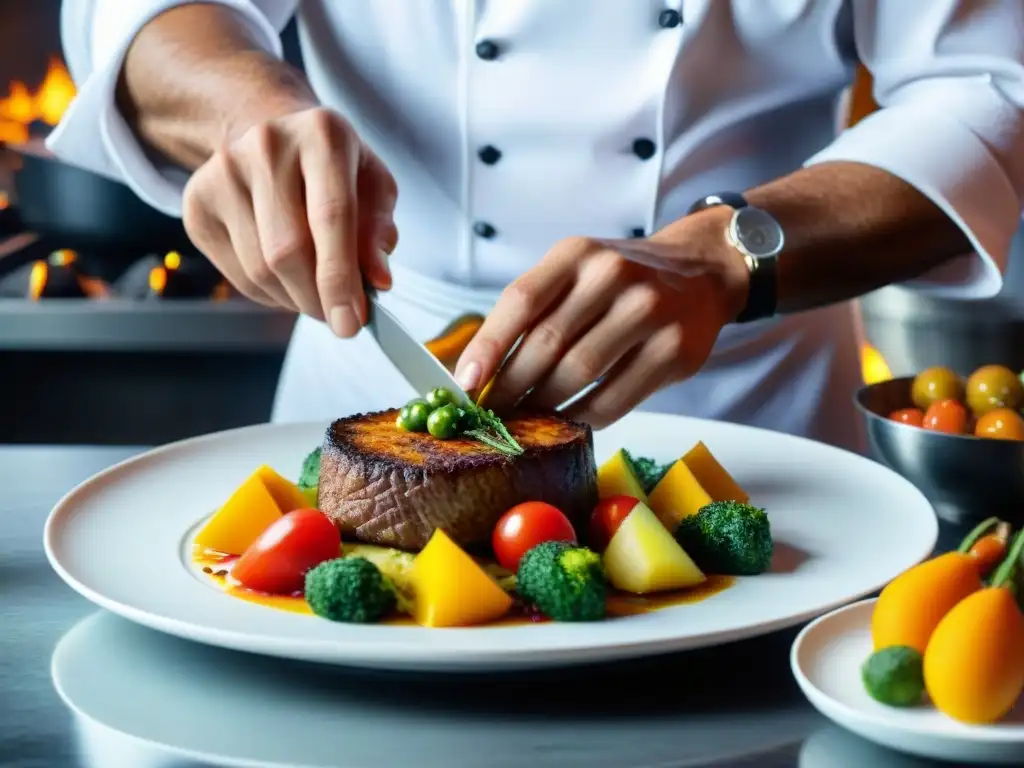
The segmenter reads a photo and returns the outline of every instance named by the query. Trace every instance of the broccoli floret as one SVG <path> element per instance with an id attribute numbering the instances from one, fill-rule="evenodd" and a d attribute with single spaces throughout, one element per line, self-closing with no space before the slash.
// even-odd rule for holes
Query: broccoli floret
<path id="1" fill-rule="evenodd" d="M 372 623 L 379 620 L 396 606 L 396 597 L 392 587 L 376 565 L 365 559 L 356 557 L 344 557 L 320 563 L 305 575 L 305 600 L 316 615 L 333 621 L 355 623 Z"/>
<path id="2" fill-rule="evenodd" d="M 673 464 L 660 464 L 653 459 L 645 457 L 636 457 L 624 450 L 623 452 L 635 475 L 646 493 L 650 493 L 669 470 Z"/>
<path id="3" fill-rule="evenodd" d="M 318 488 L 320 471 L 321 455 L 321 449 L 319 446 L 309 454 L 304 460 L 297 486 L 304 494 L 313 506 L 318 506 Z"/>
<path id="4" fill-rule="evenodd" d="M 703 506 L 697 514 L 683 519 L 675 531 L 676 539 L 701 569 L 710 573 L 729 575 L 757 575 L 769 569 L 772 557 L 773 545 L 768 517 L 763 509 L 735 501 L 719 501 Z"/>
<path id="5" fill-rule="evenodd" d="M 606 611 L 607 580 L 599 555 L 589 549 L 566 542 L 545 542 L 528 551 L 521 559 L 517 574 L 517 591 L 523 599 L 533 603 L 544 614 L 555 621 L 594 621 L 602 619 Z"/>
<path id="6" fill-rule="evenodd" d="M 317 487 L 319 483 L 321 456 L 321 448 L 318 447 L 307 455 L 303 462 L 301 473 L 297 485 L 302 490 L 312 489 Z"/>

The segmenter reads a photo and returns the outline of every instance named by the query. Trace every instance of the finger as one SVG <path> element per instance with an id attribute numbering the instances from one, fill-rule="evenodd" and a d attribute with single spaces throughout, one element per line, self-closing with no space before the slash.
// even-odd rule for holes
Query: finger
<path id="1" fill-rule="evenodd" d="M 581 349 L 578 343 L 594 324 L 614 306 L 617 295 L 621 293 L 624 277 L 624 261 L 609 251 L 588 261 L 563 301 L 557 304 L 549 314 L 541 318 L 528 330 L 516 349 L 505 363 L 488 396 L 488 402 L 495 408 L 504 408 L 514 405 L 532 388 L 544 379 L 554 369 L 563 367 L 568 352 L 571 367 L 579 371 L 588 370 L 599 361 L 590 357 L 580 358 L 593 352 L 592 347 Z M 631 322 L 628 318 L 617 317 L 617 320 Z M 604 370 L 594 373 L 592 380 Z"/>
<path id="2" fill-rule="evenodd" d="M 369 149 L 363 147 L 357 181 L 357 195 L 360 202 L 359 245 L 359 258 L 363 275 L 376 289 L 385 290 L 391 288 L 392 278 L 386 255 L 392 252 L 397 242 L 397 230 L 393 221 L 393 212 L 397 197 L 397 187 L 393 178 L 385 166 Z"/>
<path id="3" fill-rule="evenodd" d="M 562 356 L 549 374 L 528 397 L 528 406 L 537 409 L 554 409 L 566 402 L 606 374 L 620 360 L 649 337 L 653 330 L 661 326 L 668 309 L 668 298 L 657 286 L 647 283 L 639 283 L 630 286 L 621 293 L 609 312 L 597 323 Z"/>
<path id="4" fill-rule="evenodd" d="M 260 303 L 282 307 L 295 311 L 297 308 L 263 259 L 253 217 L 251 197 L 235 165 L 222 155 L 212 160 L 212 178 L 217 184 L 203 184 L 203 196 L 210 195 L 199 203 L 219 213 L 220 226 L 223 232 L 223 249 L 216 258 L 211 258 L 228 279 L 246 296 Z"/>
<path id="5" fill-rule="evenodd" d="M 681 326 L 674 324 L 662 329 L 641 345 L 623 357 L 608 373 L 601 383 L 566 410 L 566 415 L 571 418 L 591 424 L 595 429 L 606 427 L 620 419 L 665 385 L 694 373 L 680 368 L 684 355 L 684 336 Z"/>
<path id="6" fill-rule="evenodd" d="M 323 312 L 335 333 L 344 338 L 354 336 L 366 321 L 365 296 L 358 252 L 358 203 L 356 195 L 356 179 L 359 145 L 338 118 L 324 111 L 314 113 L 311 132 L 300 155 L 305 187 L 307 214 L 316 254 L 315 276 Z"/>
<path id="7" fill-rule="evenodd" d="M 302 174 L 292 153 L 282 153 L 280 147 L 267 146 L 260 162 L 256 162 L 250 172 L 254 219 L 262 255 L 267 264 L 300 312 L 318 319 L 324 318 L 315 280 L 315 251 L 305 212 L 305 197 Z M 267 141 L 271 143 L 279 140 L 269 133 Z M 274 157 L 281 157 L 281 161 L 272 163 Z"/>
<path id="8" fill-rule="evenodd" d="M 567 241 L 554 249 L 534 268 L 513 282 L 506 288 L 478 331 L 464 350 L 456 366 L 456 379 L 467 392 L 474 391 L 492 378 L 521 335 L 555 303 L 557 299 L 568 291 L 575 276 L 575 257 L 582 257 L 589 248 L 589 241 Z"/>

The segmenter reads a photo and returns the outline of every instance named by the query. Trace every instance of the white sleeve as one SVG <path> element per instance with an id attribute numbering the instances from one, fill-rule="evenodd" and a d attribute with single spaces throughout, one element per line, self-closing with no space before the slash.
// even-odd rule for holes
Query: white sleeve
<path id="1" fill-rule="evenodd" d="M 66 162 L 126 183 L 141 199 L 168 215 L 180 216 L 182 192 L 188 173 L 177 167 L 158 167 L 144 150 L 115 105 L 115 90 L 125 55 L 136 34 L 150 21 L 161 13 L 194 0 L 77 0 L 62 3 L 61 32 L 65 57 L 78 89 L 77 96 L 46 142 L 49 149 Z M 257 41 L 274 56 L 282 57 L 282 46 L 279 34 L 294 12 L 298 0 L 214 0 L 219 4 L 235 9 L 251 29 Z"/>
<path id="2" fill-rule="evenodd" d="M 829 146 L 808 161 L 808 165 L 831 161 L 854 161 L 880 168 L 908 182 L 940 207 L 965 233 L 977 253 L 958 258 L 906 285 L 934 295 L 967 299 L 989 298 L 1000 290 L 1011 241 L 1020 226 L 1024 197 L 1024 3 L 1020 0 L 989 0 L 981 4 L 970 0 L 929 0 L 925 3 L 899 0 L 854 0 L 856 40 L 861 59 L 874 76 L 876 100 L 882 108 L 841 135 Z"/>

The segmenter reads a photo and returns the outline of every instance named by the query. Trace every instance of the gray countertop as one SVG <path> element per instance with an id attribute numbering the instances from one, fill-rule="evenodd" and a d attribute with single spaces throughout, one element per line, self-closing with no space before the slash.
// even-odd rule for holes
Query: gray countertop
<path id="1" fill-rule="evenodd" d="M 63 584 L 48 566 L 42 547 L 42 528 L 49 509 L 74 484 L 139 450 L 126 448 L 0 447 L 0 765 L 12 768 L 87 766 L 183 768 L 218 765 L 239 765 L 451 768 L 485 766 L 669 768 L 673 766 L 718 766 L 722 768 L 847 768 L 903 768 L 932 764 L 878 748 L 830 725 L 805 703 L 788 671 L 788 652 L 795 630 L 707 651 L 564 672 L 482 678 L 393 675 L 318 668 L 227 652 L 160 635 L 99 611 Z M 276 735 L 252 731 L 260 711 L 283 703 L 300 710 L 303 737 L 291 727 Z M 215 679 L 232 701 L 230 715 L 197 712 L 194 698 Z M 102 718 L 81 702 L 100 701 L 115 696 L 131 713 L 104 706 Z M 82 711 L 74 715 L 56 691 L 51 667 L 63 675 L 64 691 Z M 131 730 L 141 726 L 156 737 L 144 742 Z"/>

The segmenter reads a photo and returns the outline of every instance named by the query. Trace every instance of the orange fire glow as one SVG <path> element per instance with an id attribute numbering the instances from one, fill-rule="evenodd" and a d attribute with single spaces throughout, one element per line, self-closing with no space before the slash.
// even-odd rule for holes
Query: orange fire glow
<path id="1" fill-rule="evenodd" d="M 36 120 L 53 127 L 58 123 L 76 94 L 75 84 L 63 63 L 58 57 L 51 57 L 45 79 L 36 91 L 32 92 L 25 83 L 17 81 L 11 82 L 6 98 L 0 98 L 0 142 L 23 143 L 29 139 L 29 126 Z"/>

